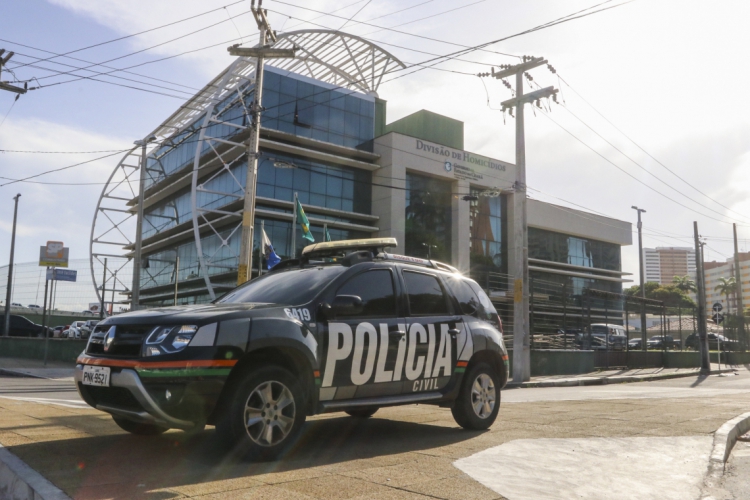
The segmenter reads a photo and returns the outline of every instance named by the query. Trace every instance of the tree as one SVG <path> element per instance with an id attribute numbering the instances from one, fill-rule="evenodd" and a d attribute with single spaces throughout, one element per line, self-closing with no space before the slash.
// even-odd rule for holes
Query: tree
<path id="1" fill-rule="evenodd" d="M 685 293 L 696 292 L 697 290 L 696 283 L 690 277 L 686 275 L 687 276 L 674 276 L 672 281 L 673 285 Z"/>
<path id="2" fill-rule="evenodd" d="M 663 302 L 666 307 L 673 308 L 681 307 L 686 308 L 691 308 L 696 306 L 695 302 L 682 290 L 675 285 L 669 285 L 663 286 L 656 282 L 648 282 L 644 284 L 646 298 Z M 629 296 L 640 297 L 640 287 L 635 285 L 625 291 L 625 294 Z"/>
<path id="3" fill-rule="evenodd" d="M 727 309 L 729 309 L 729 298 L 736 290 L 736 282 L 734 277 L 727 278 L 723 277 L 718 278 L 719 284 L 715 285 L 714 291 L 718 292 L 726 297 L 727 301 Z"/>

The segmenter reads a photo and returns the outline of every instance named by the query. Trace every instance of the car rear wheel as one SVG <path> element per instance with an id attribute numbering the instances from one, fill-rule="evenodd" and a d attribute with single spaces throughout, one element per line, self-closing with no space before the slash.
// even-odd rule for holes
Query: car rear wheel
<path id="1" fill-rule="evenodd" d="M 120 428 L 132 434 L 146 436 L 152 436 L 161 434 L 168 430 L 168 428 L 150 424 L 136 422 L 119 417 L 113 416 L 113 419 Z"/>
<path id="2" fill-rule="evenodd" d="M 251 458 L 269 459 L 277 457 L 292 445 L 297 437 L 306 417 L 303 394 L 295 378 L 289 371 L 277 366 L 266 366 L 249 372 L 237 384 L 221 418 L 216 424 L 217 434 L 239 454 Z"/>
<path id="3" fill-rule="evenodd" d="M 455 421 L 463 428 L 473 430 L 483 430 L 488 428 L 495 422 L 500 406 L 500 388 L 498 375 L 490 365 L 482 362 L 475 365 L 465 374 L 459 394 L 451 409 Z"/>
<path id="4" fill-rule="evenodd" d="M 378 410 L 378 408 L 370 408 L 366 409 L 358 409 L 348 410 L 344 412 L 352 417 L 357 418 L 365 419 L 370 417 L 375 414 Z"/>

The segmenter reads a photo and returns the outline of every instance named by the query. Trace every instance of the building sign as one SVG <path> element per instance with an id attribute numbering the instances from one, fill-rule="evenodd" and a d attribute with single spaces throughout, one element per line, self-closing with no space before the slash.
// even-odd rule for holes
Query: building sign
<path id="1" fill-rule="evenodd" d="M 93 313 L 97 314 L 100 312 L 101 304 L 97 302 L 98 303 L 89 303 L 89 311 Z"/>
<path id="2" fill-rule="evenodd" d="M 499 177 L 507 177 L 501 174 L 506 172 L 508 165 L 502 162 L 462 150 L 458 150 L 419 139 L 414 139 L 415 149 L 421 153 L 428 153 L 437 160 L 442 160 L 445 173 L 451 173 L 455 179 L 465 180 L 484 185 L 496 185 Z"/>
<path id="3" fill-rule="evenodd" d="M 40 249 L 39 266 L 46 266 L 67 268 L 68 264 L 69 248 L 65 247 L 64 246 L 63 242 L 53 241 L 48 241 L 46 246 L 41 246 Z"/>
<path id="4" fill-rule="evenodd" d="M 61 269 L 51 268 L 53 269 L 47 269 L 47 280 L 76 282 L 77 278 L 77 270 L 73 270 Z"/>

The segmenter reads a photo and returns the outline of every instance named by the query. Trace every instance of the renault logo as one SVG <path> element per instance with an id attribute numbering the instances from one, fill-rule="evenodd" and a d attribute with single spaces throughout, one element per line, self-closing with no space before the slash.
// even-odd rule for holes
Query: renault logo
<path id="1" fill-rule="evenodd" d="M 103 348 L 105 352 L 108 352 L 113 343 L 114 339 L 115 339 L 116 327 L 112 326 L 108 331 L 104 338 L 104 346 Z"/>

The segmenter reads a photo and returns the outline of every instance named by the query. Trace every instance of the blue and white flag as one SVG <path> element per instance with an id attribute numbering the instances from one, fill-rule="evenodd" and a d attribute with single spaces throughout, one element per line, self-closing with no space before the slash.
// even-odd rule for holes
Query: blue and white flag
<path id="1" fill-rule="evenodd" d="M 269 270 L 281 261 L 280 257 L 276 254 L 270 240 L 266 234 L 264 229 L 262 229 L 262 235 L 263 255 L 266 261 L 267 267 Z"/>

